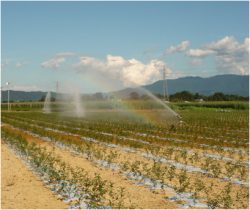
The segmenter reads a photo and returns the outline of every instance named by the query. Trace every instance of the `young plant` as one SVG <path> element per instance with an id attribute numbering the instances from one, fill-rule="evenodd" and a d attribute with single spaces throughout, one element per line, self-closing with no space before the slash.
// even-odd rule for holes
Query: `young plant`
<path id="1" fill-rule="evenodd" d="M 219 176 L 222 172 L 221 171 L 221 165 L 218 163 L 214 163 L 216 164 L 211 165 L 211 168 L 214 178 L 219 178 Z"/>
<path id="2" fill-rule="evenodd" d="M 229 179 L 233 176 L 237 166 L 233 165 L 232 162 L 233 161 L 230 161 L 226 163 L 225 168 L 226 168 L 227 176 Z"/>
<path id="3" fill-rule="evenodd" d="M 203 163 L 201 164 L 201 168 L 206 171 L 206 172 L 210 170 L 210 165 L 215 161 L 210 157 L 205 159 L 205 163 Z"/>
<path id="4" fill-rule="evenodd" d="M 172 180 L 175 176 L 176 171 L 176 167 L 175 166 L 171 166 L 169 170 L 168 171 L 167 177 L 171 182 Z"/>

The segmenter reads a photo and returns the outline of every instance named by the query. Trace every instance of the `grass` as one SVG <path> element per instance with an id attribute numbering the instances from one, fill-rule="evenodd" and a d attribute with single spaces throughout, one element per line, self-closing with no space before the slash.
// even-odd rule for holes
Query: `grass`
<path id="1" fill-rule="evenodd" d="M 210 109 L 211 110 L 219 109 L 236 110 L 249 110 L 249 102 L 226 102 L 222 101 L 224 102 L 205 102 L 199 103 L 195 102 L 187 103 L 178 103 L 170 104 L 170 108 L 175 109 L 182 109 L 186 108 L 192 110 L 197 110 L 196 108 Z"/>
<path id="2" fill-rule="evenodd" d="M 89 101 L 83 102 L 83 108 L 86 110 L 96 110 L 100 109 L 115 110 L 147 110 L 158 109 L 160 110 L 164 108 L 159 102 L 151 100 L 145 101 L 131 101 Z M 249 110 L 249 102 L 204 102 L 202 103 L 192 102 L 190 103 L 166 103 L 170 108 L 174 110 L 179 110 L 202 111 L 212 111 L 224 109 L 229 110 Z M 25 111 L 38 110 L 42 110 L 44 106 L 43 102 L 25 102 L 23 103 L 10 103 L 10 109 L 13 111 Z M 72 109 L 75 105 L 68 103 L 64 103 L 52 102 L 51 107 L 52 111 L 63 111 Z M 8 103 L 1 103 L 1 110 L 8 110 Z"/>

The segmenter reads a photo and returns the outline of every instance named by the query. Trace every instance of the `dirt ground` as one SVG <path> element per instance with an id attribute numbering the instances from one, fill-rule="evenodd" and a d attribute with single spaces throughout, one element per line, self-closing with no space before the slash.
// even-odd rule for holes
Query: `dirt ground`
<path id="1" fill-rule="evenodd" d="M 69 203 L 64 203 L 44 185 L 37 175 L 33 174 L 16 156 L 12 154 L 6 146 L 2 142 L 1 155 L 1 162 L 2 166 L 1 171 L 2 175 L 1 179 L 2 183 L 1 189 L 2 195 L 2 208 L 5 209 L 68 209 Z M 150 191 L 142 186 L 138 187 L 129 181 L 117 174 L 107 169 L 98 168 L 85 159 L 77 156 L 73 158 L 71 153 L 56 147 L 55 150 L 55 154 L 61 155 L 62 160 L 74 167 L 83 167 L 90 174 L 100 173 L 102 178 L 103 179 L 114 182 L 117 187 L 125 187 L 126 191 L 126 196 L 127 198 L 124 203 L 126 207 L 153 209 L 177 209 L 177 205 L 164 198 L 167 196 L 173 196 L 174 194 L 165 190 L 165 193 L 161 193 L 154 191 Z M 29 142 L 35 142 L 46 147 L 48 151 L 52 150 L 53 146 L 46 142 L 37 138 L 32 137 L 29 135 L 25 134 Z M 8 129 L 12 130 L 8 125 Z"/>
<path id="2" fill-rule="evenodd" d="M 1 209 L 68 209 L 67 204 L 59 200 L 57 196 L 53 194 L 49 188 L 46 188 L 42 181 L 21 162 L 21 160 L 11 153 L 7 147 L 1 142 Z"/>

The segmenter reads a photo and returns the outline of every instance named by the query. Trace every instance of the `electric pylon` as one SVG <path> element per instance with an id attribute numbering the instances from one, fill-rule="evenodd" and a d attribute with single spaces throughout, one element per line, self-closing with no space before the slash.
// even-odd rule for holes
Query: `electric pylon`
<path id="1" fill-rule="evenodd" d="M 59 84 L 57 79 L 56 84 L 56 101 L 59 101 Z"/>
<path id="2" fill-rule="evenodd" d="M 168 94 L 167 84 L 166 73 L 166 69 L 164 64 L 163 75 L 163 93 L 164 101 L 167 101 L 165 100 L 169 101 Z"/>

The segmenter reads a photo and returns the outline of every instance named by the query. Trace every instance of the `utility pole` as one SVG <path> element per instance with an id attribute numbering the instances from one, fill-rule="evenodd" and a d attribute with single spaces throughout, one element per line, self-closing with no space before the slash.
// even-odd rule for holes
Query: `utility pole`
<path id="1" fill-rule="evenodd" d="M 8 85 L 8 112 L 9 110 L 9 86 L 10 82 L 5 83 Z"/>
<path id="2" fill-rule="evenodd" d="M 164 64 L 163 75 L 163 91 L 164 103 L 166 100 L 169 101 L 168 94 L 167 84 L 166 75 L 166 69 Z"/>

